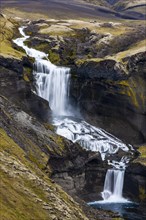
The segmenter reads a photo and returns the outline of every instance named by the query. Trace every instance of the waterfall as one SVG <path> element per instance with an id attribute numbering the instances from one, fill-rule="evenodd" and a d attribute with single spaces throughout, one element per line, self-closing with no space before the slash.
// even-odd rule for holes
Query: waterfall
<path id="1" fill-rule="evenodd" d="M 68 68 L 62 67 L 58 67 L 54 65 L 49 61 L 41 59 L 35 61 L 33 75 L 34 75 L 36 79 L 37 91 L 38 95 L 43 98 L 49 101 L 50 107 L 54 115 L 67 115 L 69 114 L 68 105 L 69 105 L 68 100 L 69 89 L 69 85 L 70 73 L 69 75 L 70 69 Z"/>
<path id="2" fill-rule="evenodd" d="M 112 169 L 108 169 L 106 174 L 104 186 L 104 189 L 102 193 L 102 197 L 105 202 L 122 202 L 127 200 L 123 198 L 122 193 L 123 189 L 124 179 L 125 170 L 118 170 Z"/>
<path id="3" fill-rule="evenodd" d="M 69 108 L 68 97 L 69 89 L 70 69 L 65 67 L 58 67 L 54 65 L 47 59 L 48 55 L 43 52 L 30 48 L 24 44 L 25 40 L 26 40 L 30 37 L 25 34 L 24 30 L 26 27 L 24 26 L 19 28 L 20 33 L 23 37 L 22 38 L 18 38 L 12 41 L 15 43 L 19 46 L 23 48 L 28 56 L 35 58 L 34 70 L 33 73 L 36 79 L 37 90 L 37 94 L 41 97 L 45 99 L 49 102 L 53 114 L 58 115 L 68 115 L 70 114 L 68 108 Z"/>
<path id="4" fill-rule="evenodd" d="M 126 145 L 120 140 L 102 129 L 94 127 L 81 119 L 76 119 L 74 114 L 74 118 L 68 118 L 71 114 L 69 110 L 69 95 L 70 69 L 65 67 L 58 67 L 51 63 L 48 59 L 48 55 L 43 52 L 30 48 L 24 44 L 25 40 L 29 38 L 24 32 L 25 27 L 21 27 L 19 30 L 23 37 L 15 39 L 14 43 L 23 48 L 28 56 L 35 58 L 33 74 L 36 80 L 36 86 L 37 94 L 41 97 L 49 101 L 50 106 L 54 114 L 53 123 L 56 127 L 56 133 L 65 137 L 73 142 L 77 142 L 83 147 L 88 150 L 95 151 L 99 152 L 103 161 L 107 155 L 116 154 L 120 149 L 125 152 L 129 152 L 129 147 L 132 149 L 130 145 Z M 107 172 L 104 185 L 104 189 L 102 193 L 103 202 L 122 202 L 127 200 L 122 197 L 122 193 L 123 187 L 125 169 L 126 165 L 129 161 L 128 159 L 122 158 L 120 162 L 115 161 L 107 162 L 115 169 L 109 169 Z M 59 116 L 67 116 L 65 117 L 57 117 Z"/>

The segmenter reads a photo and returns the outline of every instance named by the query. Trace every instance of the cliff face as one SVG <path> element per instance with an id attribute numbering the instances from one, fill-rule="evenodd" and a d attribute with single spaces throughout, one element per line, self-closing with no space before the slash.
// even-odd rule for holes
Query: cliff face
<path id="1" fill-rule="evenodd" d="M 97 60 L 84 62 L 78 69 L 76 78 L 73 77 L 72 82 L 72 86 L 71 91 L 73 95 L 77 101 L 80 107 L 82 112 L 89 118 L 94 121 L 101 126 L 105 127 L 118 136 L 122 138 L 131 143 L 142 143 L 146 141 L 146 77 L 146 61 L 145 57 L 146 53 L 144 52 L 122 59 L 126 63 L 117 62 L 114 60 L 106 59 L 102 61 Z M 101 125 L 100 117 L 103 118 L 103 125 Z M 127 129 L 128 133 L 126 131 Z"/>

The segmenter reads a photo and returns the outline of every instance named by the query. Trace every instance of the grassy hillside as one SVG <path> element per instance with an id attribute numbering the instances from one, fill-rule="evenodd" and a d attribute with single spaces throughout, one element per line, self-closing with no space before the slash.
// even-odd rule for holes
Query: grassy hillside
<path id="1" fill-rule="evenodd" d="M 12 44 L 11 39 L 14 38 L 14 33 L 16 34 L 18 33 L 18 29 L 19 23 L 18 23 L 13 19 L 11 18 L 7 19 L 5 15 L 1 14 L 0 15 L 0 55 L 1 55 L 9 57 L 21 58 L 24 54 L 25 53 L 20 52 L 12 47 Z"/>
<path id="2" fill-rule="evenodd" d="M 60 218 L 73 220 L 76 219 L 87 219 L 82 212 L 76 203 L 58 186 L 51 181 L 35 164 L 28 160 L 27 155 L 17 143 L 2 129 L 0 129 L 0 136 L 1 140 L 0 145 L 0 164 L 1 186 L 0 191 L 1 195 L 0 200 L 0 212 L 1 220 L 19 220 L 17 219 L 26 220 L 51 220 Z"/>

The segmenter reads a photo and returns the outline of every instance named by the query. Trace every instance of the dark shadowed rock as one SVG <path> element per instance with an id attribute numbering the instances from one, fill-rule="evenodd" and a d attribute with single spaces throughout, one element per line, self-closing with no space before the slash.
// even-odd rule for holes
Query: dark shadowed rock
<path id="1" fill-rule="evenodd" d="M 30 80 L 32 80 L 32 74 L 30 74 L 30 79 L 24 75 L 28 70 L 32 72 L 32 67 L 33 65 L 27 57 L 24 57 L 22 61 L 10 58 L 6 58 L 0 57 L 0 77 L 1 81 L 0 86 L 0 93 L 8 98 L 19 106 L 25 111 L 33 114 L 44 121 L 48 121 L 50 116 L 51 116 L 51 112 L 49 107 L 49 103 L 45 100 L 39 97 L 33 92 L 31 87 Z M 24 81 L 26 77 L 27 81 Z"/>
<path id="2" fill-rule="evenodd" d="M 71 144 L 73 145 L 69 145 L 68 151 L 61 157 L 56 157 L 56 155 L 51 155 L 48 164 L 51 165 L 52 173 L 52 178 L 64 188 L 68 193 L 77 195 L 87 201 L 92 201 L 96 199 L 100 199 L 101 198 L 100 193 L 102 190 L 106 171 L 107 165 L 103 163 L 99 154 L 97 153 L 90 152 L 82 149 L 79 145 L 75 144 L 77 145 Z"/>
<path id="3" fill-rule="evenodd" d="M 97 62 L 93 61 L 86 61 L 78 67 L 77 74 L 72 76 L 71 83 L 71 94 L 72 98 L 80 107 L 81 111 L 84 115 L 88 121 L 107 130 L 126 141 L 133 143 L 143 143 L 146 139 L 146 85 L 146 67 L 145 69 L 146 64 L 145 53 L 140 53 L 124 59 L 125 64 L 117 63 L 115 61 L 107 60 L 101 61 L 97 60 Z"/>
<path id="4" fill-rule="evenodd" d="M 122 65 L 122 64 L 117 63 L 115 60 L 105 60 L 97 62 L 95 61 L 88 61 L 84 63 L 77 69 L 77 73 L 79 76 L 80 77 L 84 79 L 89 79 L 96 80 L 100 79 L 115 80 L 119 80 L 126 79 L 127 77 L 127 76 Z"/>

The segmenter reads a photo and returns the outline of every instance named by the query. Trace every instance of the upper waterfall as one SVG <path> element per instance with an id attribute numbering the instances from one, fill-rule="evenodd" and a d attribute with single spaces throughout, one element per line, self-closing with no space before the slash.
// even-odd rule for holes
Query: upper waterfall
<path id="1" fill-rule="evenodd" d="M 68 115 L 70 114 L 68 109 L 69 105 L 68 98 L 69 93 L 69 89 L 70 69 L 65 67 L 59 67 L 51 63 L 48 59 L 48 55 L 45 53 L 32 48 L 30 48 L 24 44 L 25 40 L 26 40 L 30 37 L 25 34 L 24 30 L 26 27 L 24 26 L 19 28 L 20 33 L 23 37 L 13 40 L 14 43 L 23 48 L 28 56 L 35 58 L 34 68 L 33 75 L 35 76 L 36 80 L 36 85 L 37 94 L 41 97 L 45 99 L 49 102 L 52 112 L 56 115 Z"/>
<path id="2" fill-rule="evenodd" d="M 49 103 L 54 115 L 67 115 L 69 114 L 68 107 L 69 104 L 68 99 L 69 89 L 69 85 L 70 73 L 69 75 L 70 70 L 69 68 L 61 67 L 54 66 L 50 61 L 41 59 L 36 61 L 34 65 L 34 69 L 33 73 L 36 79 L 37 91 L 38 95 L 43 98 L 50 102 Z"/>

